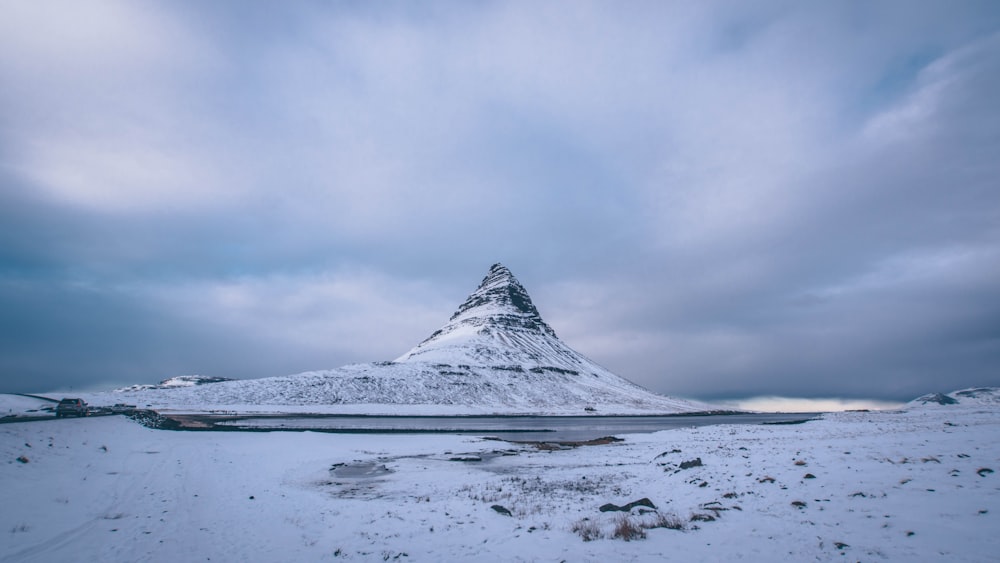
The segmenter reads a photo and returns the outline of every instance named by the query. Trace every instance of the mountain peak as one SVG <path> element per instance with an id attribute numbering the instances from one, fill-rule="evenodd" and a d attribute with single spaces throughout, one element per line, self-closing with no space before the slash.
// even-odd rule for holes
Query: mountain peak
<path id="1" fill-rule="evenodd" d="M 504 265 L 496 262 L 491 268 L 478 287 L 455 312 L 448 321 L 452 323 L 459 322 L 485 326 L 493 325 L 499 328 L 514 328 L 545 332 L 553 336 L 554 332 L 542 319 L 526 290 Z"/>
<path id="2" fill-rule="evenodd" d="M 527 356 L 539 356 L 523 349 L 524 342 L 547 342 L 558 347 L 562 347 L 554 331 L 542 318 L 524 287 L 504 265 L 497 263 L 492 265 L 480 284 L 457 309 L 444 326 L 396 361 L 463 356 L 472 361 L 469 354 L 482 361 L 500 361 L 508 363 L 519 361 Z"/>

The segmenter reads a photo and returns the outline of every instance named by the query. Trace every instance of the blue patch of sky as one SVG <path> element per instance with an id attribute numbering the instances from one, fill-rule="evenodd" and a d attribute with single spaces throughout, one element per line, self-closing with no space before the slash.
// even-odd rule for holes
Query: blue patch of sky
<path id="1" fill-rule="evenodd" d="M 875 80 L 861 91 L 857 100 L 857 108 L 861 113 L 866 115 L 879 112 L 895 104 L 913 92 L 919 80 L 920 73 L 944 53 L 938 48 L 926 47 L 898 57 L 889 61 Z"/>
<path id="2" fill-rule="evenodd" d="M 744 53 L 750 46 L 753 41 L 764 33 L 781 17 L 781 13 L 773 9 L 768 9 L 759 5 L 750 10 L 734 9 L 734 6 L 730 6 L 715 14 L 719 18 L 714 24 L 711 32 L 705 36 L 707 53 L 716 55 L 737 54 Z"/>

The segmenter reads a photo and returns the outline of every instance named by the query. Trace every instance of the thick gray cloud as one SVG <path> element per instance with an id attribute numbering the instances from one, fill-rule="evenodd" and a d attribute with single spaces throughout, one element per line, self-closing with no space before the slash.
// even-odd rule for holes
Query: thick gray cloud
<path id="1" fill-rule="evenodd" d="M 55 2 L 0 5 L 0 391 L 25 391 L 144 382 L 184 373 L 256 378 L 398 356 L 440 326 L 495 260 L 506 263 L 529 289 L 543 315 L 569 344 L 618 373 L 657 391 L 709 399 L 765 395 L 903 400 L 930 390 L 1000 383 L 1000 112 L 1000 11 L 990 2 L 796 3 L 545 3 L 303 4 Z"/>

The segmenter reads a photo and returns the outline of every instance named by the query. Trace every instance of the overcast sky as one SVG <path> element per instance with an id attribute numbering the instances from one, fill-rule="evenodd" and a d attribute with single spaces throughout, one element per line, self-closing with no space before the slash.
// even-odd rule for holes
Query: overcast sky
<path id="1" fill-rule="evenodd" d="M 677 2 L 372 2 L 0 1 L 0 392 L 99 389 L 187 374 L 252 378 L 396 358 L 440 327 L 497 260 L 507 265 L 525 286 L 545 319 L 567 344 L 617 373 L 657 392 L 709 400 L 765 395 L 906 400 L 924 393 L 1000 382 L 1000 7 L 995 1 Z"/>

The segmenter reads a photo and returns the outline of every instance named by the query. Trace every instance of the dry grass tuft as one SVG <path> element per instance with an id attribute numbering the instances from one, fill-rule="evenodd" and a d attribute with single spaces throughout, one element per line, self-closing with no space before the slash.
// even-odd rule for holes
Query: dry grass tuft
<path id="1" fill-rule="evenodd" d="M 571 530 L 581 536 L 584 542 L 603 538 L 604 536 L 598 523 L 588 518 L 584 518 L 573 523 Z"/>
<path id="2" fill-rule="evenodd" d="M 686 523 L 674 513 L 657 513 L 655 519 L 650 522 L 643 524 L 643 528 L 650 529 L 659 528 L 663 528 L 675 530 L 684 530 Z"/>
<path id="3" fill-rule="evenodd" d="M 647 538 L 645 531 L 641 526 L 637 524 L 627 515 L 621 515 L 617 520 L 612 536 L 614 538 L 628 541 Z"/>

